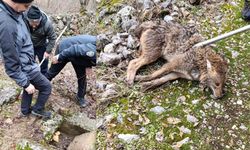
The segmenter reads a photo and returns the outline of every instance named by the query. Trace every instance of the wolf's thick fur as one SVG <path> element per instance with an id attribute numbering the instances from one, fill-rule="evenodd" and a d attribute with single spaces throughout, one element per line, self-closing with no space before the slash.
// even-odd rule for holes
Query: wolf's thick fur
<path id="1" fill-rule="evenodd" d="M 198 48 L 192 48 L 192 46 L 202 40 L 201 36 L 197 35 L 188 35 L 186 30 L 180 25 L 176 23 L 168 23 L 159 25 L 151 21 L 140 24 L 135 33 L 140 39 L 140 49 L 143 51 L 140 57 L 130 61 L 128 66 L 127 73 L 127 80 L 128 84 L 133 85 L 134 80 L 139 81 L 148 81 L 142 83 L 143 91 L 160 85 L 170 80 L 174 80 L 180 78 L 184 78 L 190 80 L 199 80 L 203 88 L 207 86 L 213 91 L 214 98 L 219 98 L 223 96 L 223 87 L 226 79 L 226 75 L 228 66 L 226 61 L 218 54 L 213 51 L 210 47 Z M 135 76 L 138 69 L 142 66 L 156 61 L 159 57 L 163 57 L 167 62 L 163 67 L 149 75 L 141 76 Z"/>

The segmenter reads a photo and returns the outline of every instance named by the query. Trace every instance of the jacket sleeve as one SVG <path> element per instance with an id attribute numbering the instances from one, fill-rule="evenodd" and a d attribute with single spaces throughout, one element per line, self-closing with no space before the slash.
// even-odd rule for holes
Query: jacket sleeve
<path id="1" fill-rule="evenodd" d="M 17 49 L 17 44 L 16 46 L 14 35 L 16 34 L 13 29 L 15 29 L 15 25 L 11 24 L 5 21 L 6 22 L 0 22 L 0 46 L 2 50 L 2 53 L 4 61 L 5 67 L 5 71 L 8 75 L 11 78 L 20 86 L 26 88 L 30 83 L 26 75 L 21 69 L 21 63 Z"/>
<path id="2" fill-rule="evenodd" d="M 50 20 L 48 19 L 46 23 L 45 29 L 45 33 L 49 41 L 48 46 L 47 44 L 46 51 L 47 53 L 51 53 L 52 49 L 54 48 L 57 36 L 53 26 Z"/>
<path id="3" fill-rule="evenodd" d="M 76 57 L 80 57 L 87 60 L 92 61 L 96 61 L 96 46 L 90 43 L 86 43 L 88 44 L 78 44 L 72 45 L 72 46 L 68 48 L 63 50 L 59 55 L 58 60 L 59 62 L 68 60 L 69 59 Z M 94 66 L 96 62 L 90 62 L 93 63 Z"/>

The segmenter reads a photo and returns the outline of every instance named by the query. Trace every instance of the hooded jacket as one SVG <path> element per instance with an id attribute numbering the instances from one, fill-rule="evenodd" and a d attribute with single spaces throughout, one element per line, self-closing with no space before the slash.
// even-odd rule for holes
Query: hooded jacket
<path id="1" fill-rule="evenodd" d="M 61 62 L 66 62 L 70 61 L 74 64 L 80 65 L 84 67 L 91 67 L 96 65 L 96 38 L 95 36 L 87 35 L 80 35 L 76 36 L 70 37 L 64 39 L 60 42 L 58 48 L 57 46 L 56 54 L 59 54 L 58 61 Z"/>
<path id="2" fill-rule="evenodd" d="M 23 14 L 18 13 L 6 4 L 1 0 L 0 3 L 0 48 L 2 51 L 3 58 L 5 67 L 5 71 L 11 79 L 12 78 L 19 86 L 26 88 L 30 84 L 29 80 L 31 80 L 38 74 L 40 70 L 39 66 L 35 63 L 34 56 L 33 45 L 30 36 L 28 28 L 23 19 Z"/>
<path id="3" fill-rule="evenodd" d="M 33 44 L 36 50 L 36 47 L 46 46 L 46 51 L 47 53 L 51 53 L 52 50 L 55 45 L 55 43 L 57 36 L 52 23 L 46 14 L 40 10 L 42 15 L 41 17 L 42 17 L 41 21 L 38 27 L 37 28 L 33 30 L 32 27 L 29 27 L 31 31 L 31 35 Z M 27 13 L 28 12 L 24 13 L 27 24 L 28 24 Z"/>

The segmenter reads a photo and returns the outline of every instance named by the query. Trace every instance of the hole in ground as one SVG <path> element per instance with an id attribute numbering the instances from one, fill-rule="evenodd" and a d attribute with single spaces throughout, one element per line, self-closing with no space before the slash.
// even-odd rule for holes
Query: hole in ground
<path id="1" fill-rule="evenodd" d="M 66 150 L 75 137 L 76 136 L 89 132 L 77 126 L 73 125 L 66 121 L 62 121 L 64 122 L 62 123 L 58 130 L 60 133 L 59 138 L 59 142 L 54 142 L 56 141 L 51 142 L 50 144 L 61 150 Z"/>

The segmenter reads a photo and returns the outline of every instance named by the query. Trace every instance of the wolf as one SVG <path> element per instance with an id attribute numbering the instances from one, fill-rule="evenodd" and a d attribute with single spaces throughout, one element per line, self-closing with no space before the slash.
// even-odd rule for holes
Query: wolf
<path id="1" fill-rule="evenodd" d="M 142 90 L 145 91 L 149 89 L 154 88 L 163 84 L 170 80 L 174 80 L 180 78 L 191 80 L 195 80 L 200 82 L 200 87 L 204 90 L 206 86 L 211 89 L 213 94 L 212 98 L 217 99 L 223 97 L 224 92 L 223 90 L 226 79 L 226 75 L 228 70 L 228 64 L 224 57 L 217 53 L 213 51 L 211 47 L 209 46 L 197 48 L 193 48 L 194 44 L 199 42 L 202 40 L 202 36 L 198 34 L 187 34 L 187 31 L 184 27 L 177 23 L 159 23 L 152 21 L 148 21 L 141 24 L 134 32 L 135 36 L 139 37 L 140 43 L 141 56 L 130 61 L 127 70 L 127 82 L 129 85 L 133 85 L 134 81 L 138 81 L 142 82 Z M 151 74 L 147 75 L 136 75 L 137 70 L 141 67 L 156 61 L 160 57 L 164 58 L 166 62 L 162 67 Z"/>

